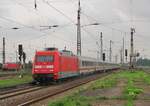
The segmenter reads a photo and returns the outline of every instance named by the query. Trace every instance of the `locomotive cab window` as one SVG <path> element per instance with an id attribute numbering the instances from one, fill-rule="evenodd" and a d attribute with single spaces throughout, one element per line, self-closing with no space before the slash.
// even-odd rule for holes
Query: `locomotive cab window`
<path id="1" fill-rule="evenodd" d="M 53 62 L 54 60 L 54 56 L 36 56 L 36 61 L 39 62 Z"/>

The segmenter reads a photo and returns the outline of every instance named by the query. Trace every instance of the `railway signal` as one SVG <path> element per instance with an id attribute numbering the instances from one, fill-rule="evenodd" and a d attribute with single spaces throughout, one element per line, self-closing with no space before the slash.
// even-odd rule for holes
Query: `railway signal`
<path id="1" fill-rule="evenodd" d="M 105 53 L 103 53 L 103 61 L 105 61 L 106 55 L 105 57 Z"/>
<path id="2" fill-rule="evenodd" d="M 21 55 L 22 57 L 23 52 L 23 48 L 22 44 L 20 44 L 18 45 L 18 49 L 19 55 Z"/>
<path id="3" fill-rule="evenodd" d="M 23 48 L 22 44 L 19 44 L 18 47 L 19 58 L 20 62 L 22 61 L 23 49 Z"/>
<path id="4" fill-rule="evenodd" d="M 37 9 L 37 2 L 38 1 L 34 0 L 34 8 Z"/>
<path id="5" fill-rule="evenodd" d="M 23 53 L 23 63 L 25 64 L 26 57 L 26 53 L 24 51 Z"/>
<path id="6" fill-rule="evenodd" d="M 21 62 L 22 59 L 20 58 L 23 57 L 19 55 L 19 61 Z"/>
<path id="7" fill-rule="evenodd" d="M 126 61 L 127 62 L 128 51 L 129 50 L 125 49 L 125 53 Z"/>
<path id="8" fill-rule="evenodd" d="M 140 53 L 137 53 L 136 56 L 139 57 L 140 55 Z"/>

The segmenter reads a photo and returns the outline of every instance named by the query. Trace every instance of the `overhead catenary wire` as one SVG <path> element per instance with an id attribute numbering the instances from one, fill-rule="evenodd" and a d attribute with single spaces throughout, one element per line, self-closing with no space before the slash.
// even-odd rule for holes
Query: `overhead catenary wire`
<path id="1" fill-rule="evenodd" d="M 46 0 L 53 3 L 59 3 L 64 2 L 62 3 L 67 2 L 73 2 L 75 0 Z"/>
<path id="2" fill-rule="evenodd" d="M 113 25 L 111 24 L 117 23 L 130 22 L 128 21 L 118 21 L 120 22 L 115 22 L 109 23 L 105 22 L 107 23 L 103 22 L 102 25 L 102 26 L 108 28 L 108 29 L 112 29 L 116 31 L 126 33 L 130 33 L 128 31 L 124 31 L 118 28 L 119 27 L 114 28 L 112 28 L 116 26 L 110 26 L 110 24 Z M 38 36 L 36 36 L 31 38 L 30 40 L 34 40 L 34 38 L 37 39 L 42 39 L 40 38 L 48 36 L 48 34 L 54 33 L 52 32 L 48 33 L 41 30 L 40 32 L 44 33 L 42 32 L 46 33 Z M 95 36 L 93 33 L 85 28 L 81 28 L 84 29 L 82 30 L 89 34 L 92 39 L 95 39 L 96 37 L 95 38 L 92 36 Z M 141 34 L 138 33 L 138 35 L 137 33 L 135 37 L 140 37 L 140 38 L 148 40 L 148 39 L 145 38 L 147 37 L 142 37 Z M 137 20 L 137 22 L 144 22 L 144 20 Z M 74 21 L 73 25 L 76 25 L 74 20 L 73 23 Z M 38 30 L 36 27 L 30 26 L 37 29 Z M 52 1 L 51 0 L 49 0 L 50 3 Z M 54 1 L 56 0 L 53 0 L 52 2 L 56 2 Z M 64 14 L 67 16 L 68 16 L 70 15 Z M 63 38 L 61 37 L 61 35 L 59 39 Z M 66 12 L 61 11 L 64 13 Z M 64 42 L 67 42 L 67 38 L 66 41 Z M 72 21 L 71 17 L 69 17 L 71 19 Z M 69 40 L 70 42 L 72 41 L 70 40 Z M 45 1 L 47 0 L 42 0 Z M 57 3 L 58 0 L 56 1 Z M 93 16 L 92 18 L 94 18 Z M 134 19 L 133 21 L 135 21 Z M 26 26 L 25 28 L 27 28 Z M 63 39 L 62 41 L 64 41 Z"/>
<path id="3" fill-rule="evenodd" d="M 21 23 L 21 25 L 25 26 L 26 27 L 31 28 L 35 30 L 35 28 L 32 26 L 28 26 Z M 20 23 L 13 21 L 15 20 L 7 19 L 8 21 L 12 21 L 18 24 L 20 24 Z M 36 38 L 41 38 L 43 36 L 39 36 Z M 90 34 L 87 32 L 86 32 L 86 33 Z M 67 42 L 66 39 L 65 41 Z M 6 18 L 5 17 L 5 19 L 6 19 Z M 72 20 L 72 22 L 73 22 L 73 21 Z M 36 29 L 36 30 L 37 30 L 38 29 Z M 33 39 L 34 39 L 34 38 L 33 37 Z M 71 42 L 72 42 L 72 41 L 71 40 Z"/>
<path id="4" fill-rule="evenodd" d="M 130 34 L 130 31 L 124 31 L 120 29 L 114 28 L 107 25 L 107 24 L 112 24 L 112 23 L 100 23 L 100 26 L 102 26 L 122 33 Z M 82 12 L 83 15 L 85 15 L 86 17 L 92 19 L 94 21 L 97 22 L 97 20 L 94 18 Z M 136 34 L 137 36 L 134 37 L 140 37 L 143 38 L 143 36 L 139 36 L 139 35 L 142 35 L 136 32 Z M 122 21 L 122 22 L 131 22 L 131 20 L 128 20 L 128 21 Z M 135 20 L 139 22 L 141 21 L 144 21 L 144 20 Z M 147 39 L 146 36 L 145 39 Z M 145 20 L 146 21 L 146 20 Z M 148 21 L 148 20 L 147 20 Z M 119 22 L 118 23 L 119 23 Z M 105 24 L 106 24 L 106 25 Z"/>
<path id="5" fill-rule="evenodd" d="M 61 14 L 65 17 L 72 23 L 76 26 L 76 23 L 69 17 L 61 11 L 52 5 L 48 2 L 46 2 L 45 0 L 44 0 L 45 2 L 45 3 L 49 4 L 47 5 L 52 8 Z M 88 34 L 88 35 L 92 36 L 92 40 L 94 36 L 92 35 L 94 34 L 92 34 L 86 30 L 82 27 L 80 28 Z M 95 39 L 94 38 L 94 40 L 95 40 Z"/>
<path id="6" fill-rule="evenodd" d="M 47 1 L 43 0 L 43 3 L 44 1 L 47 5 L 55 10 L 65 17 L 74 25 L 76 25 L 76 23 L 69 17 L 61 11 L 60 10 L 56 8 Z M 83 28 L 81 27 L 87 34 L 91 36 L 92 39 L 94 37 L 93 34 L 92 34 Z M 96 39 L 95 37 L 94 40 Z M 36 1 L 34 2 L 36 3 Z M 36 5 L 37 5 L 38 4 L 36 4 Z"/>
<path id="7" fill-rule="evenodd" d="M 77 24 L 69 17 L 61 11 L 52 5 L 48 2 L 44 0 L 44 1 L 48 6 L 52 8 L 56 11 L 58 12 L 65 17 L 72 23 L 75 25 Z"/>
<path id="8" fill-rule="evenodd" d="M 16 21 L 5 17 L 0 16 L 0 18 L 14 23 L 18 24 L 27 28 L 29 28 L 33 30 L 37 31 L 41 33 L 43 33 L 43 35 L 50 35 L 48 33 L 41 31 L 37 29 L 32 26 L 29 26 Z M 55 37 L 61 40 L 68 42 L 73 42 L 62 38 L 59 36 L 55 36 L 57 35 L 53 36 L 54 37 Z M 52 36 L 51 34 L 50 36 Z"/>
<path id="9" fill-rule="evenodd" d="M 15 3 L 20 6 L 27 10 L 28 12 L 34 14 L 38 16 L 39 19 L 40 17 L 43 22 L 45 21 L 45 17 L 41 15 L 41 14 L 38 9 L 39 8 L 34 9 L 36 8 L 29 9 L 21 3 L 20 3 L 15 0 L 11 1 L 14 3 Z M 47 20 L 53 21 L 52 18 L 51 20 L 49 16 L 45 16 L 49 19 Z M 36 4 L 37 6 L 37 2 L 36 0 Z M 39 4 L 38 3 L 38 5 L 39 5 Z"/>
<path id="10" fill-rule="evenodd" d="M 111 25 L 116 23 L 120 24 L 118 23 L 124 23 L 128 22 L 131 23 L 131 20 L 126 20 L 128 21 L 123 21 L 117 22 L 107 23 L 103 22 L 99 23 L 99 25 L 113 30 L 123 33 L 130 34 L 130 31 L 124 31 L 120 29 L 114 28 L 109 26 L 107 26 L 111 24 Z M 88 15 L 82 12 L 82 14 L 86 16 L 86 17 L 91 19 L 92 20 L 96 22 L 98 22 L 95 18 Z M 150 20 L 133 20 L 132 18 L 132 21 L 141 22 L 150 22 Z M 136 34 L 137 36 L 134 37 L 140 37 L 139 35 L 142 35 L 136 32 Z M 142 39 L 144 37 L 142 36 L 141 36 Z M 147 39 L 146 36 L 145 38 Z"/>
<path id="11" fill-rule="evenodd" d="M 29 26 L 21 23 L 13 20 L 11 19 L 9 19 L 5 17 L 0 17 L 1 19 L 5 20 L 18 24 L 27 28 L 34 29 L 32 30 L 40 31 L 42 33 L 46 33 L 43 35 L 47 34 L 49 33 L 42 32 L 42 31 L 37 29 L 32 26 Z M 12 1 L 19 5 L 25 8 L 25 10 L 26 8 L 28 12 L 32 12 L 30 11 L 23 5 L 14 1 Z M 61 38 L 61 40 L 63 40 L 67 42 L 69 41 L 65 39 L 63 39 Z M 39 16 L 41 16 L 37 13 L 33 12 L 34 13 Z M 41 35 L 40 37 L 42 37 Z M 38 36 L 37 38 L 39 38 Z M 72 42 L 71 40 L 70 42 Z M 36 1 L 35 0 L 35 2 L 36 2 Z M 59 39 L 60 39 L 60 38 L 59 38 Z"/>
<path id="12" fill-rule="evenodd" d="M 112 24 L 110 23 L 101 23 L 100 21 L 99 25 L 110 29 L 113 30 L 115 30 L 119 32 L 130 33 L 130 32 L 125 31 L 115 28 L 109 26 L 106 24 Z M 93 21 L 98 22 L 96 19 L 84 13 L 81 13 L 84 15 L 88 18 L 92 19 Z"/>
<path id="13" fill-rule="evenodd" d="M 69 20 L 70 20 L 71 23 L 75 25 L 77 24 L 69 17 L 62 12 L 58 9 L 56 8 L 48 2 L 47 2 L 44 0 L 42 0 L 50 6 L 50 7 L 54 9 L 58 12 L 64 16 Z M 82 28 L 88 35 L 93 36 L 93 35 L 84 29 Z M 24 27 L 32 28 L 33 30 L 33 26 L 26 26 Z M 25 8 L 27 7 L 24 7 L 24 5 L 23 5 L 19 3 L 17 4 L 22 6 Z M 30 12 L 32 11 L 27 10 Z M 37 12 L 36 15 L 38 15 Z M 36 1 L 35 0 L 35 2 L 36 2 Z M 17 3 L 17 2 L 16 1 L 16 3 Z M 37 4 L 36 3 L 36 5 L 37 5 Z M 7 20 L 8 20 L 8 19 L 7 18 Z M 9 19 L 9 21 L 10 21 L 10 20 Z M 12 20 L 11 19 L 11 21 L 12 21 Z M 18 22 L 17 21 L 17 23 L 18 23 Z M 20 24 L 20 23 L 19 22 L 19 24 Z M 22 24 L 21 23 L 21 25 L 22 25 Z M 24 26 L 24 25 L 23 24 L 23 26 Z M 93 37 L 92 36 L 92 38 L 93 38 Z"/>

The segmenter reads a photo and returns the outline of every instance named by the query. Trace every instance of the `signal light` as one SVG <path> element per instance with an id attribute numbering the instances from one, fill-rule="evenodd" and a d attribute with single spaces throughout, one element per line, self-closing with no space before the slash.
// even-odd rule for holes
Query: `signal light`
<path id="1" fill-rule="evenodd" d="M 139 57 L 140 55 L 140 53 L 137 53 L 136 56 Z"/>
<path id="2" fill-rule="evenodd" d="M 34 8 L 37 9 L 37 2 L 38 1 L 34 0 Z"/>
<path id="3" fill-rule="evenodd" d="M 22 56 L 23 53 L 23 49 L 22 44 L 19 44 L 18 47 L 18 51 L 20 56 Z"/>
<path id="4" fill-rule="evenodd" d="M 22 58 L 21 54 L 20 56 L 19 54 L 19 60 L 21 63 Z"/>
<path id="5" fill-rule="evenodd" d="M 105 53 L 103 53 L 103 61 L 105 61 Z"/>
<path id="6" fill-rule="evenodd" d="M 128 56 L 128 52 L 126 48 L 125 50 L 125 56 L 127 57 Z"/>
<path id="7" fill-rule="evenodd" d="M 25 64 L 26 57 L 26 53 L 24 51 L 23 53 L 23 61 Z"/>

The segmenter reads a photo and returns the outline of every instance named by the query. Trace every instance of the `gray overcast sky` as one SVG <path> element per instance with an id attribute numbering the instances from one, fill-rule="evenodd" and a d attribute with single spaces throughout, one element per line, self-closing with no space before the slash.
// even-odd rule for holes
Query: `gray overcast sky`
<path id="1" fill-rule="evenodd" d="M 66 46 L 70 50 L 76 53 L 76 28 L 75 24 L 77 21 L 77 8 L 78 8 L 77 4 L 78 0 L 37 0 L 37 10 L 34 9 L 34 0 L 0 0 L 0 40 L 2 43 L 2 37 L 5 36 L 6 38 L 7 61 L 15 60 L 15 50 L 17 50 L 17 45 L 21 42 L 24 46 L 24 50 L 27 54 L 28 60 L 32 60 L 35 50 L 39 50 L 45 47 L 49 47 L 54 46 L 62 49 Z M 141 52 L 141 56 L 145 57 L 150 58 L 150 50 L 148 45 L 150 45 L 149 39 L 150 39 L 149 33 L 150 33 L 149 26 L 150 28 L 150 0 L 81 0 L 81 6 L 82 10 L 81 17 L 81 24 L 84 25 L 97 22 L 102 24 L 98 26 L 88 26 L 82 28 L 82 55 L 86 56 L 90 56 L 97 57 L 96 52 L 93 52 L 99 49 L 98 48 L 95 41 L 99 41 L 99 35 L 101 31 L 103 32 L 104 42 L 104 47 L 107 51 L 109 48 L 109 40 L 112 40 L 114 42 L 112 47 L 113 49 L 113 56 L 118 55 L 119 57 L 119 51 L 122 45 L 122 38 L 125 37 L 125 47 L 130 51 L 130 27 L 134 27 L 136 29 L 135 40 L 135 50 Z M 47 30 L 41 30 L 40 26 L 44 25 L 59 25 L 59 28 L 54 28 Z M 16 30 L 10 29 L 14 27 L 18 27 L 20 29 Z M 2 45 L 1 43 L 0 48 L 2 51 Z M 109 54 L 106 50 L 107 55 Z M 56 11 L 59 10 L 60 12 Z"/>

